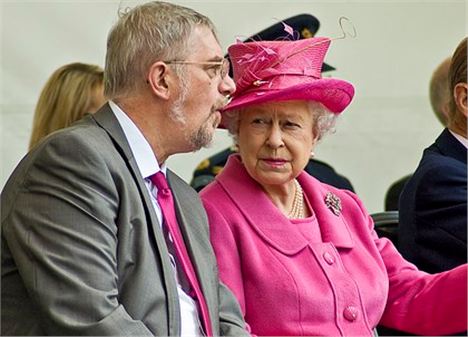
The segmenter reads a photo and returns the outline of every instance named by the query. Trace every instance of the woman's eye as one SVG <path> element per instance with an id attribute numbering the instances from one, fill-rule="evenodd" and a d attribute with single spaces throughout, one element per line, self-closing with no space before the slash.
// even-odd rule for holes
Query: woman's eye
<path id="1" fill-rule="evenodd" d="M 266 123 L 266 121 L 264 119 L 260 118 L 257 118 L 253 119 L 252 123 L 254 124 L 258 124 L 261 125 Z"/>
<path id="2" fill-rule="evenodd" d="M 301 128 L 301 125 L 297 123 L 289 121 L 288 121 L 284 123 L 285 127 L 290 128 Z"/>

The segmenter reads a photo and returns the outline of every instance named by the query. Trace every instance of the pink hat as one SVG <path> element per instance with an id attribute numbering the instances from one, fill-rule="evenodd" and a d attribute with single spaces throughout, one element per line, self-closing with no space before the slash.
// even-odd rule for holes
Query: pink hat
<path id="1" fill-rule="evenodd" d="M 331 111 L 337 114 L 342 112 L 350 103 L 354 95 L 354 86 L 348 82 L 338 79 L 321 77 L 321 69 L 324 57 L 330 44 L 330 38 L 310 38 L 293 41 L 259 41 L 244 43 L 237 43 L 230 46 L 228 50 L 233 68 L 234 78 L 236 85 L 236 91 L 232 96 L 232 100 L 224 107 L 223 112 L 235 109 L 268 102 L 297 100 L 314 101 L 320 102 Z"/>

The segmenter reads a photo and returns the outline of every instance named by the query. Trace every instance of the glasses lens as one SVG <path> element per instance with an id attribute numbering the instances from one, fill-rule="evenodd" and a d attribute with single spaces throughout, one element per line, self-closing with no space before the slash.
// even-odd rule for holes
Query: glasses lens
<path id="1" fill-rule="evenodd" d="M 221 78 L 224 79 L 229 72 L 230 66 L 229 60 L 225 59 L 224 58 L 221 70 Z"/>

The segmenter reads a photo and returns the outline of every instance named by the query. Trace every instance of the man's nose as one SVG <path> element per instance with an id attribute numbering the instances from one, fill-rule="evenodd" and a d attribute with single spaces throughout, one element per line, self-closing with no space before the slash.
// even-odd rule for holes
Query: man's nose
<path id="1" fill-rule="evenodd" d="M 235 84 L 232 78 L 228 75 L 226 75 L 224 79 L 221 82 L 219 88 L 220 93 L 224 95 L 225 96 L 231 95 L 235 92 L 236 88 Z"/>

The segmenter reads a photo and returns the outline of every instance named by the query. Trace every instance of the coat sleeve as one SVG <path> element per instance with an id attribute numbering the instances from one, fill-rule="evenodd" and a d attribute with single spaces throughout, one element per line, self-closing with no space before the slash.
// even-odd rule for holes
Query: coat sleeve
<path id="1" fill-rule="evenodd" d="M 429 274 L 419 270 L 401 256 L 393 244 L 387 238 L 379 238 L 373 228 L 374 224 L 361 202 L 353 195 L 367 220 L 368 228 L 384 263 L 388 275 L 389 291 L 385 310 L 380 323 L 387 327 L 420 335 L 444 335 L 457 333 L 465 331 L 467 327 L 467 268 L 466 264 L 446 272 L 435 274 Z"/>
<path id="2" fill-rule="evenodd" d="M 117 230 L 115 219 L 119 205 L 118 191 L 105 159 L 106 154 L 99 153 L 93 142 L 103 139 L 83 139 L 72 134 L 62 137 L 55 137 L 45 146 L 41 145 L 31 156 L 29 165 L 14 191 L 2 196 L 2 228 L 5 241 L 13 257 L 29 295 L 38 306 L 43 328 L 47 335 L 152 335 L 151 331 L 140 321 L 133 319 L 119 302 L 119 295 L 116 252 L 117 244 Z"/>

